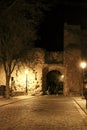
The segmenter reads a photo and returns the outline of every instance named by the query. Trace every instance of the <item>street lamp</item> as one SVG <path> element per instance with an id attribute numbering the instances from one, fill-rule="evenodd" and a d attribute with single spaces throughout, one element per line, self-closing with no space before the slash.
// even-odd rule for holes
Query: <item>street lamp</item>
<path id="1" fill-rule="evenodd" d="M 27 80 L 28 70 L 25 70 L 26 78 L 26 94 L 28 94 L 27 83 L 27 81 L 28 79 Z"/>
<path id="2" fill-rule="evenodd" d="M 81 65 L 83 76 L 83 80 L 82 93 L 82 97 L 85 95 L 83 95 L 84 83 L 84 70 L 86 67 L 86 62 L 81 62 L 80 67 Z"/>

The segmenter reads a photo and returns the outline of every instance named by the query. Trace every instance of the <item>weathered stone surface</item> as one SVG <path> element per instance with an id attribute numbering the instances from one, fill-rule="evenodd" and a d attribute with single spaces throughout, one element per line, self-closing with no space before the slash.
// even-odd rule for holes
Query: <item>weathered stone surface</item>
<path id="1" fill-rule="evenodd" d="M 60 52 L 55 52 L 49 53 L 42 49 L 38 48 L 35 49 L 36 55 L 36 59 L 38 56 L 38 60 L 36 62 L 35 58 L 33 62 L 37 63 L 34 67 L 30 67 L 34 65 L 32 64 L 22 65 L 22 63 L 19 68 L 17 67 L 12 74 L 12 77 L 14 77 L 15 81 L 16 90 L 14 91 L 25 91 L 26 89 L 26 84 L 27 86 L 28 91 L 31 95 L 42 94 L 42 91 L 45 92 L 46 82 L 46 74 L 52 70 L 57 70 L 61 72 L 64 76 L 64 88 L 63 93 L 64 95 L 73 94 L 81 94 L 82 88 L 82 69 L 80 68 L 80 64 L 82 57 L 82 53 L 84 50 L 86 43 L 87 36 L 87 32 L 86 30 L 84 31 L 81 30 L 80 26 L 74 26 L 65 24 L 64 37 L 64 53 L 63 51 L 61 56 L 59 53 Z M 5 84 L 5 76 L 2 66 L 0 69 L 0 84 Z M 26 77 L 25 70 L 28 69 L 27 81 L 26 82 Z M 82 43 L 84 43 L 84 48 L 82 48 Z M 50 62 L 49 63 L 49 58 L 52 61 Z M 58 62 L 58 61 L 62 61 L 63 62 Z M 48 62 L 47 60 L 48 58 Z"/>

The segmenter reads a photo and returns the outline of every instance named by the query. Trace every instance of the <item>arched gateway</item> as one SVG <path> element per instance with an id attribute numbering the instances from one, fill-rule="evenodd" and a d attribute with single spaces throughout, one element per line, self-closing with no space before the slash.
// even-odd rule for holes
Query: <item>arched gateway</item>
<path id="1" fill-rule="evenodd" d="M 82 69 L 80 66 L 80 64 L 82 60 L 82 52 L 80 44 L 83 41 L 84 44 L 86 40 L 87 42 L 87 38 L 83 39 L 84 38 L 83 36 L 86 36 L 87 32 L 87 30 L 85 30 L 82 32 L 82 38 L 81 35 L 81 30 L 80 26 L 74 26 L 65 24 L 64 27 L 64 51 L 62 52 L 49 52 L 43 49 L 39 48 L 37 48 L 30 52 L 29 55 L 31 54 L 33 57 L 33 54 L 31 53 L 35 52 L 35 56 L 36 58 L 34 61 L 32 56 L 32 60 L 35 62 L 30 64 L 30 60 L 29 63 L 26 65 L 25 63 L 25 67 L 23 64 L 21 67 L 19 62 L 20 70 L 16 65 L 16 67 L 14 71 L 11 76 L 14 77 L 15 81 L 16 91 L 21 91 L 25 92 L 26 88 L 26 82 L 29 94 L 35 95 L 36 94 L 41 94 L 46 93 L 47 90 L 48 92 L 48 87 L 52 85 L 48 82 L 47 78 L 51 73 L 55 71 L 55 72 L 59 73 L 64 76 L 63 81 L 63 85 L 62 94 L 65 95 L 80 95 L 82 94 L 83 86 L 83 82 Z M 0 70 L 0 85 L 5 85 L 5 74 L 3 73 L 3 69 L 1 65 Z M 29 71 L 28 75 L 27 76 L 27 81 L 25 71 L 27 68 Z M 85 70 L 86 73 L 87 69 L 87 67 Z M 86 79 L 86 83 L 87 85 L 87 81 Z M 54 83 L 52 82 L 51 82 L 52 84 Z M 79 40 L 82 39 L 81 41 Z M 52 93 L 54 93 L 53 91 Z M 51 90 L 52 92 L 52 89 Z"/>
<path id="2" fill-rule="evenodd" d="M 56 86 L 57 88 L 57 83 L 61 82 L 62 84 L 63 82 L 63 89 L 61 90 L 63 95 L 65 95 L 65 97 L 68 93 L 67 83 L 66 79 L 67 81 L 66 76 L 66 69 L 63 65 L 53 64 L 45 64 L 43 68 L 43 78 L 42 82 L 43 80 L 42 87 L 44 94 L 45 94 L 48 89 L 49 92 L 49 86 L 51 89 L 52 93 L 49 94 L 56 94 L 57 93 L 57 89 L 55 93 Z M 57 74 L 59 78 L 60 76 L 60 79 L 57 79 L 56 75 L 57 77 Z M 55 77 L 54 78 L 54 79 L 51 78 Z M 52 73 L 53 71 L 53 75 Z M 54 76 L 55 74 L 56 76 Z M 54 81 L 55 80 L 57 81 Z"/>

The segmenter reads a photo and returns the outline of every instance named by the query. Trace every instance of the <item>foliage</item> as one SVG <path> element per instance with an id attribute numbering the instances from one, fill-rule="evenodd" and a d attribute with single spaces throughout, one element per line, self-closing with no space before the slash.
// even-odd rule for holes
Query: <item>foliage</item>
<path id="1" fill-rule="evenodd" d="M 41 2 L 40 0 L 34 1 L 36 0 L 31 1 L 21 0 L 22 1 L 16 0 L 8 0 L 8 2 L 5 1 L 5 3 L 1 0 L 0 5 L 2 8 L 0 11 L 1 15 L 0 22 L 0 62 L 3 64 L 6 76 L 6 96 L 9 97 L 9 83 L 11 75 L 18 61 L 20 61 L 27 54 L 34 45 L 34 44 L 38 37 L 37 35 L 37 31 L 39 27 L 40 22 L 41 22 L 44 16 L 44 14 L 43 12 L 47 10 L 47 8 L 43 2 L 43 0 Z"/>

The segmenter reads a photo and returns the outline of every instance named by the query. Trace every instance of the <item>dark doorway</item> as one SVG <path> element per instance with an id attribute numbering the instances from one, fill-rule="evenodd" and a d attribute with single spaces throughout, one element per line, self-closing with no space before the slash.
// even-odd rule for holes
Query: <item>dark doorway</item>
<path id="1" fill-rule="evenodd" d="M 49 72 L 48 73 L 46 77 L 46 82 L 47 84 L 46 89 L 48 92 L 48 93 L 52 95 L 53 94 L 63 94 L 63 81 L 61 80 L 61 76 L 62 76 L 61 72 L 56 70 L 53 70 Z"/>

